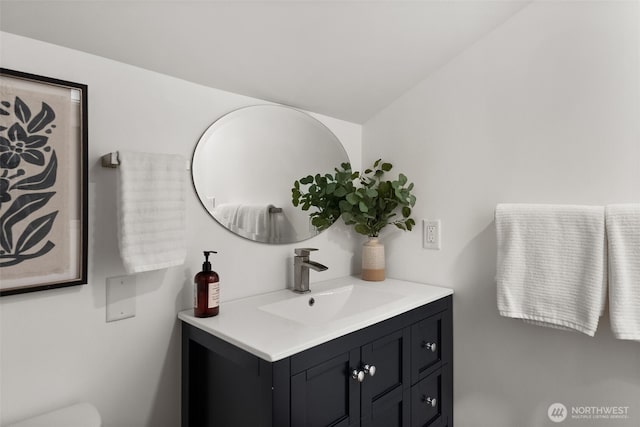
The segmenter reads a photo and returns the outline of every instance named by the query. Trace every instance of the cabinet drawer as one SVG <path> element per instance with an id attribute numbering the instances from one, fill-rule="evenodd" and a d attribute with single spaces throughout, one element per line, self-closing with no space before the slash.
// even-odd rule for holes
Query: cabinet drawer
<path id="1" fill-rule="evenodd" d="M 449 338 L 444 334 L 446 318 L 442 312 L 421 321 L 411 326 L 411 378 L 412 384 L 417 382 L 426 377 L 441 366 L 444 359 L 446 362 L 446 352 L 450 345 Z"/>
<path id="2" fill-rule="evenodd" d="M 442 369 L 433 373 L 415 385 L 411 389 L 411 427 L 443 427 L 447 425 L 447 415 L 450 404 L 451 395 L 449 387 L 447 384 L 448 377 L 447 364 Z"/>

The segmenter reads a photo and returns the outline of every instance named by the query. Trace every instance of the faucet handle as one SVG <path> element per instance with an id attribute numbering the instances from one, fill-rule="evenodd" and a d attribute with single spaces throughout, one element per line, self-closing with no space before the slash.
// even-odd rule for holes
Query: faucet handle
<path id="1" fill-rule="evenodd" d="M 309 256 L 311 251 L 316 251 L 319 249 L 313 248 L 295 248 L 294 251 L 296 256 Z"/>

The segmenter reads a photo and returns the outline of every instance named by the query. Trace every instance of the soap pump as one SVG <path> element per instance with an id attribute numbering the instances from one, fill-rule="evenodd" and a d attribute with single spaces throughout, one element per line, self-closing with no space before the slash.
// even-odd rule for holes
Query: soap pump
<path id="1" fill-rule="evenodd" d="M 196 274 L 194 278 L 194 317 L 210 317 L 218 315 L 219 311 L 219 276 L 214 270 L 213 272 L 209 261 L 209 257 L 212 253 L 216 254 L 216 251 L 203 251 L 205 259 L 202 267 L 202 271 Z"/>

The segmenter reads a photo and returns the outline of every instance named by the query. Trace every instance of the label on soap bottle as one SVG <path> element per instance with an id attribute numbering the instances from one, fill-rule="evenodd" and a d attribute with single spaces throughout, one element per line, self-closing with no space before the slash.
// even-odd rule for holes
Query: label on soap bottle
<path id="1" fill-rule="evenodd" d="M 198 307 L 198 294 L 197 283 L 194 283 L 193 290 L 193 294 L 194 298 L 193 307 L 196 308 Z"/>
<path id="2" fill-rule="evenodd" d="M 219 306 L 219 282 L 211 282 L 210 284 L 209 282 L 208 293 L 208 308 L 214 308 Z"/>

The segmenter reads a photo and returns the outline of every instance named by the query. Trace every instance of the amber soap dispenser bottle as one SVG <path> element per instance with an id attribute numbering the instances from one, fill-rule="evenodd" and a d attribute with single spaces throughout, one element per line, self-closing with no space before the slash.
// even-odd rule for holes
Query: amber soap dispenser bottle
<path id="1" fill-rule="evenodd" d="M 214 270 L 213 272 L 209 260 L 209 255 L 218 252 L 214 251 L 204 251 L 205 262 L 203 264 L 202 271 L 196 274 L 194 278 L 194 317 L 210 317 L 218 315 L 219 311 L 219 276 Z"/>

